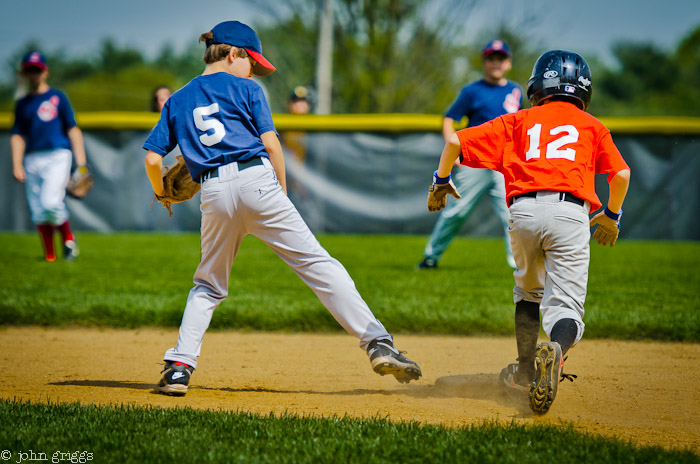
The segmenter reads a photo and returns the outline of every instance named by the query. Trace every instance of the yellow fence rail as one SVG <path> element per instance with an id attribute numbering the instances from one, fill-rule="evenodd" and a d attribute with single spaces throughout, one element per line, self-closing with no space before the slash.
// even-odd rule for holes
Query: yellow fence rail
<path id="1" fill-rule="evenodd" d="M 387 132 L 391 133 L 412 132 L 441 132 L 443 115 L 427 114 L 354 114 L 308 115 L 274 114 L 273 118 L 277 131 L 354 132 Z M 684 117 L 658 116 L 659 117 L 628 117 L 624 118 L 610 117 L 599 118 L 614 134 L 655 134 L 678 135 L 700 135 L 700 118 Z M 75 114 L 79 127 L 88 130 L 149 130 L 157 123 L 159 115 L 154 113 L 138 112 L 84 112 Z M 0 113 L 0 130 L 8 130 L 12 127 L 13 113 Z"/>

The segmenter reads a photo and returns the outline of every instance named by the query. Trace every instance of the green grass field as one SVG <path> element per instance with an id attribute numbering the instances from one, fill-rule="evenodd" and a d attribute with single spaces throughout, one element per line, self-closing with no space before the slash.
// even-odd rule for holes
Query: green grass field
<path id="1" fill-rule="evenodd" d="M 13 462 L 19 462 L 19 451 L 44 452 L 50 460 L 56 452 L 82 452 L 84 457 L 89 453 L 95 462 L 144 463 L 168 462 L 321 463 L 434 463 L 530 463 L 553 462 L 582 463 L 698 463 L 698 456 L 686 451 L 665 451 L 657 447 L 636 447 L 630 444 L 579 433 L 569 426 L 555 427 L 551 426 L 486 423 L 462 428 L 449 428 L 419 424 L 414 422 L 392 423 L 381 419 L 307 418 L 290 415 L 264 416 L 247 413 L 200 411 L 185 408 L 173 409 L 145 408 L 129 406 L 100 407 L 75 404 L 49 405 L 0 400 L 0 419 L 3 424 L 15 423 L 17 427 L 0 427 L 0 442 L 3 448 L 13 451 Z"/>
<path id="2" fill-rule="evenodd" d="M 79 233 L 82 254 L 76 262 L 41 262 L 38 238 L 33 234 L 0 234 L 2 240 L 0 278 L 0 323 L 52 325 L 74 324 L 122 327 L 161 326 L 178 327 L 199 255 L 198 234 L 102 234 Z M 346 266 L 368 304 L 389 330 L 398 333 L 494 335 L 513 335 L 512 272 L 505 262 L 501 239 L 457 239 L 436 271 L 417 271 L 416 264 L 420 260 L 425 237 L 407 236 L 326 236 L 319 237 L 323 245 Z M 586 310 L 586 337 L 688 341 L 700 341 L 700 272 L 700 243 L 676 242 L 621 242 L 613 250 L 593 244 Z M 229 298 L 220 305 L 213 318 L 211 327 L 262 330 L 323 331 L 342 330 L 313 294 L 279 258 L 254 237 L 247 237 L 232 269 Z"/>
<path id="3" fill-rule="evenodd" d="M 485 424 L 454 429 L 409 423 L 396 424 L 379 418 L 364 420 L 342 418 L 264 417 L 243 413 L 117 406 L 110 408 L 81 405 L 43 405 L 3 399 L 0 404 L 0 451 L 10 450 L 12 462 L 19 462 L 21 450 L 48 453 L 82 451 L 91 452 L 95 462 L 519 462 L 700 462 L 700 455 L 638 446 L 582 434 L 567 426 Z M 111 234 L 79 233 L 82 254 L 76 262 L 44 263 L 40 258 L 40 245 L 35 234 L 1 234 L 0 254 L 0 325 L 73 325 L 125 327 L 159 326 L 178 327 L 199 255 L 198 234 L 163 234 L 133 233 Z M 507 335 L 513 334 L 512 273 L 505 263 L 501 239 L 457 239 L 436 271 L 416 271 L 426 237 L 404 236 L 327 236 L 319 237 L 323 245 L 346 266 L 372 310 L 392 333 Z M 700 243 L 622 241 L 613 250 L 593 245 L 586 318 L 586 337 L 700 342 L 700 272 Z M 251 330 L 320 331 L 342 330 L 309 290 L 284 263 L 255 238 L 246 238 L 233 268 L 229 298 L 216 310 L 211 327 Z"/>

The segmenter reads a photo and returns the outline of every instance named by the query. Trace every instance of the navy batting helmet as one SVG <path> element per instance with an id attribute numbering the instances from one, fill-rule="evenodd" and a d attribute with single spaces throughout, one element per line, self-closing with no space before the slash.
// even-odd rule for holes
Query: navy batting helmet
<path id="1" fill-rule="evenodd" d="M 559 100 L 570 101 L 584 110 L 589 106 L 592 90 L 590 69 L 586 61 L 579 55 L 573 52 L 561 50 L 551 50 L 540 56 L 534 65 L 531 77 L 528 82 L 527 96 L 532 106 L 536 106 L 548 99 L 555 97 Z"/>

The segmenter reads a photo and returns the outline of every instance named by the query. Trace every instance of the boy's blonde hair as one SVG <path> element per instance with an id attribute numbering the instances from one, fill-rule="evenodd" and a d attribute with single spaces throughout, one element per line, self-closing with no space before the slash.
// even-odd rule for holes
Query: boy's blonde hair
<path id="1" fill-rule="evenodd" d="M 204 42 L 207 46 L 203 56 L 203 60 L 205 64 L 211 64 L 225 59 L 231 51 L 231 49 L 235 49 L 234 56 L 244 58 L 249 56 L 245 49 L 226 44 L 213 44 L 213 32 L 206 32 L 208 33 L 201 34 L 199 38 L 199 42 Z"/>

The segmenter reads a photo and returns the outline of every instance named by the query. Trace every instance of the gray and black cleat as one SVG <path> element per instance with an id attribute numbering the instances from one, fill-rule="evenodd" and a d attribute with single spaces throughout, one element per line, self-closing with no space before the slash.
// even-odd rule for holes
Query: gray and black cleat
<path id="1" fill-rule="evenodd" d="M 382 339 L 384 340 L 375 340 L 370 343 L 367 350 L 373 370 L 380 375 L 392 374 L 401 383 L 408 383 L 412 380 L 418 380 L 422 375 L 421 369 L 416 363 L 402 355 L 402 352 L 396 349 L 390 340 Z"/>
<path id="2" fill-rule="evenodd" d="M 546 413 L 550 408 L 556 396 L 558 390 L 558 386 L 562 371 L 563 363 L 561 347 L 557 342 L 544 342 L 537 345 L 535 356 L 535 376 L 530 391 L 530 407 L 535 414 L 541 415 Z"/>

